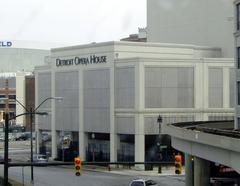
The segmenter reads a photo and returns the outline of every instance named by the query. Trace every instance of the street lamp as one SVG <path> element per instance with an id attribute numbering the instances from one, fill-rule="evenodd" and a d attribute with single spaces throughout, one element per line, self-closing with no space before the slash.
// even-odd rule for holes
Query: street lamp
<path id="1" fill-rule="evenodd" d="M 64 99 L 61 97 L 49 97 L 47 98 L 40 103 L 35 109 L 31 108 L 30 109 L 30 136 L 31 142 L 30 146 L 31 150 L 31 164 L 33 161 L 33 139 L 32 134 L 33 130 L 32 132 L 33 118 L 33 114 L 35 114 L 39 107 L 45 103 L 46 101 L 51 99 L 58 100 L 62 101 Z M 31 165 L 31 183 L 33 184 L 34 182 L 33 167 L 32 163 Z M 16 100 L 19 104 L 20 102 Z M 25 109 L 27 108 L 25 107 L 24 107 Z M 22 103 L 21 105 L 23 106 Z"/>
<path id="2" fill-rule="evenodd" d="M 4 158 L 6 158 L 5 161 L 6 167 L 4 167 L 4 180 L 8 180 L 8 143 L 8 124 L 9 120 L 15 119 L 16 118 L 20 116 L 26 115 L 30 115 L 30 148 L 31 152 L 30 156 L 31 162 L 32 164 L 33 160 L 33 139 L 32 135 L 33 115 L 37 115 L 35 114 L 42 115 L 46 115 L 49 113 L 43 112 L 37 112 L 38 108 L 48 100 L 52 99 L 57 100 L 63 100 L 63 98 L 61 97 L 49 97 L 44 100 L 34 109 L 31 107 L 29 111 L 20 101 L 18 101 L 15 97 L 16 102 L 20 104 L 26 111 L 26 113 L 20 114 L 16 116 L 12 117 L 14 118 L 9 119 L 8 112 L 5 116 L 5 150 L 4 152 L 6 153 Z M 33 170 L 33 165 L 31 164 L 31 182 L 33 185 L 34 181 Z M 9 98 L 1 98 L 0 100 L 6 100 Z M 6 178 L 5 176 L 6 173 Z"/>
<path id="3" fill-rule="evenodd" d="M 157 119 L 157 121 L 159 125 L 159 142 L 157 144 L 157 148 L 159 149 L 157 149 L 159 152 L 159 157 L 161 162 L 161 128 L 162 118 L 160 114 Z M 158 169 L 158 173 L 162 173 L 161 165 L 159 165 Z"/>
<path id="4" fill-rule="evenodd" d="M 8 148 L 9 150 L 8 145 L 8 141 L 9 125 L 9 121 L 17 118 L 18 117 L 26 115 L 38 114 L 39 115 L 46 115 L 49 113 L 43 112 L 37 112 L 33 113 L 27 112 L 25 113 L 24 113 L 14 116 L 11 118 L 9 118 L 9 113 L 5 113 L 5 129 L 4 134 L 5 132 L 4 148 L 4 186 L 6 185 L 7 186 L 8 184 Z"/>

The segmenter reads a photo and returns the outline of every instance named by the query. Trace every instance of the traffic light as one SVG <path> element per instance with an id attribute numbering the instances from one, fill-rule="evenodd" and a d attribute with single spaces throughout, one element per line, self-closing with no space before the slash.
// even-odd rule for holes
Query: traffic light
<path id="1" fill-rule="evenodd" d="M 77 157 L 74 159 L 75 171 L 75 175 L 77 176 L 81 176 L 82 175 L 82 171 L 81 160 L 79 157 Z"/>
<path id="2" fill-rule="evenodd" d="M 181 155 L 176 155 L 175 158 L 175 174 L 181 174 L 182 172 L 182 159 Z"/>

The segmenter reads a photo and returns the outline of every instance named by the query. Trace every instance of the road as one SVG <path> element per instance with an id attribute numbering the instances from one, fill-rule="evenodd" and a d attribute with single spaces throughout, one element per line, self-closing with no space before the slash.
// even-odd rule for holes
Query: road
<path id="1" fill-rule="evenodd" d="M 155 180 L 159 186 L 184 186 L 184 181 L 183 177 L 171 176 L 136 176 L 136 174 L 129 174 L 121 171 L 117 174 L 112 172 L 109 172 L 84 171 L 82 177 L 76 177 L 74 171 L 74 167 L 34 167 L 34 180 L 35 186 L 93 186 L 128 186 L 129 182 L 135 178 L 149 178 Z M 30 156 L 29 141 L 24 142 L 12 142 L 9 150 L 9 154 L 13 161 L 27 161 Z M 9 176 L 10 178 L 26 185 L 30 185 L 30 167 L 10 167 L 9 170 Z M 0 175 L 3 176 L 3 165 L 0 165 Z M 0 149 L 0 154 L 2 154 L 4 150 Z"/>
<path id="2" fill-rule="evenodd" d="M 74 169 L 59 167 L 34 167 L 34 180 L 35 186 L 94 186 L 127 186 L 131 180 L 135 178 L 139 178 L 139 176 L 118 174 L 114 173 L 89 171 L 84 171 L 83 175 L 77 178 L 74 173 Z M 183 177 L 171 176 L 141 176 L 141 178 L 147 178 L 155 180 L 159 186 L 184 186 Z M 23 168 L 19 167 L 13 167 L 9 169 L 9 178 L 16 180 L 21 183 L 28 185 L 30 185 L 30 168 L 28 167 Z M 0 174 L 3 175 L 3 166 L 0 166 Z"/>

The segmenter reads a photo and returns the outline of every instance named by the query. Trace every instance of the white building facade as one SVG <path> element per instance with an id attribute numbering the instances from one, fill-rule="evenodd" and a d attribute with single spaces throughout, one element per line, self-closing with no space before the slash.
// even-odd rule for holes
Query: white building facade
<path id="1" fill-rule="evenodd" d="M 105 160 L 112 161 L 120 161 L 122 157 L 133 156 L 135 161 L 151 160 L 151 153 L 156 144 L 160 129 L 157 120 L 159 115 L 163 118 L 162 125 L 173 122 L 205 120 L 233 119 L 234 114 L 234 63 L 232 58 L 221 58 L 221 50 L 217 48 L 204 47 L 192 45 L 122 42 L 108 42 L 101 43 L 53 49 L 51 52 L 49 64 L 35 68 L 36 102 L 38 106 L 46 97 L 63 97 L 63 102 L 52 100 L 42 105 L 39 111 L 47 111 L 51 113 L 46 117 L 37 117 L 36 124 L 38 150 L 43 144 L 40 134 L 46 131 L 51 132 L 51 158 L 57 158 L 60 144 L 60 137 L 63 132 L 71 133 L 72 139 L 78 146 L 78 153 L 83 160 L 88 160 L 89 153 L 96 153 L 108 156 Z"/>
<path id="2" fill-rule="evenodd" d="M 234 28 L 234 13 L 233 0 L 180 0 L 147 0 L 147 40 L 150 42 L 161 42 L 185 44 L 193 44 L 197 45 L 206 46 L 220 47 L 222 50 L 222 57 L 228 57 L 233 58 L 234 54 L 234 40 L 233 36 Z"/>

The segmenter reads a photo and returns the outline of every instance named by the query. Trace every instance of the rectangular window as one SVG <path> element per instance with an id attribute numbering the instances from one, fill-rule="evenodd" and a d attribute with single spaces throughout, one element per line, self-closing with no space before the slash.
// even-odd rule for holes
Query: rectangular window
<path id="1" fill-rule="evenodd" d="M 9 104 L 9 108 L 16 108 L 16 105 L 14 104 Z"/>
<path id="2" fill-rule="evenodd" d="M 9 99 L 16 99 L 16 95 L 9 95 L 9 97 L 8 95 Z"/>
<path id="3" fill-rule="evenodd" d="M 3 109 L 1 108 L 5 108 L 5 104 L 0 104 L 0 108 Z"/>
<path id="4" fill-rule="evenodd" d="M 240 69 L 240 47 L 237 47 L 237 68 Z"/>
<path id="5" fill-rule="evenodd" d="M 237 102 L 239 106 L 240 104 L 240 81 L 238 81 L 237 84 L 237 99 L 238 101 Z"/>
<path id="6" fill-rule="evenodd" d="M 236 7 L 236 18 L 237 16 L 236 21 L 236 27 L 238 31 L 240 28 L 240 4 L 237 4 Z"/>

